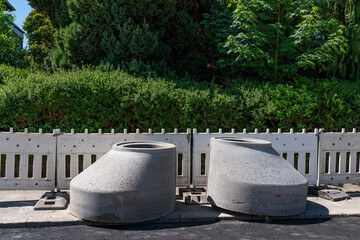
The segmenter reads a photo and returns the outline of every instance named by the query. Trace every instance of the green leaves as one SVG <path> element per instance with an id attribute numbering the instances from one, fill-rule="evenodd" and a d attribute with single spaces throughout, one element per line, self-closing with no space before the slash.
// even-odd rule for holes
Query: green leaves
<path id="1" fill-rule="evenodd" d="M 132 53 L 133 58 L 137 58 L 141 59 L 145 58 L 151 54 L 157 46 L 158 45 L 157 38 L 156 34 L 151 32 L 148 24 L 144 24 L 140 26 L 139 25 L 132 31 L 129 47 L 131 55 Z"/>
<path id="2" fill-rule="evenodd" d="M 5 11 L 3 0 L 0 0 L 0 64 L 8 64 L 13 66 L 22 67 L 27 64 L 26 53 L 24 50 L 22 50 L 20 37 L 13 32 L 13 24 L 16 17 L 7 11 Z"/>
<path id="3" fill-rule="evenodd" d="M 257 75 L 269 80 L 283 80 L 295 78 L 299 74 L 306 75 L 309 69 L 323 72 L 332 73 L 336 72 L 329 66 L 333 63 L 333 59 L 345 52 L 348 45 L 348 40 L 345 34 L 346 27 L 337 19 L 325 11 L 327 5 L 320 1 L 296 0 L 276 0 L 266 1 L 256 0 L 252 1 L 242 0 L 236 0 L 236 8 L 233 12 L 233 22 L 232 27 L 236 29 L 236 33 L 229 35 L 225 45 L 229 52 L 237 55 L 237 60 L 239 65 L 243 71 L 253 75 Z"/>
<path id="4" fill-rule="evenodd" d="M 55 27 L 59 28 L 59 33 L 57 37 L 57 48 L 52 55 L 53 61 L 56 68 L 70 68 L 74 65 L 79 66 L 90 64 L 95 65 L 99 65 L 104 62 L 119 65 L 124 61 L 131 61 L 133 58 L 145 60 L 154 52 L 158 45 L 158 41 L 164 34 L 169 20 L 175 12 L 176 0 L 144 1 L 122 0 L 111 1 L 107 0 L 92 1 L 78 0 L 47 0 L 42 4 L 37 0 L 30 0 L 30 4 L 38 11 L 47 15 Z M 38 44 L 34 45 L 34 52 L 39 52 Z"/>
<path id="5" fill-rule="evenodd" d="M 51 69 L 51 63 L 50 56 L 52 52 L 56 46 L 55 38 L 56 38 L 57 31 L 52 25 L 49 18 L 44 16 L 44 15 L 33 10 L 26 19 L 23 27 L 26 32 L 26 36 L 28 39 L 28 44 L 30 48 L 30 60 L 40 68 L 44 70 Z"/>
<path id="6" fill-rule="evenodd" d="M 67 2 L 66 0 L 28 0 L 29 3 L 32 8 L 37 12 L 45 15 L 50 18 L 53 27 L 58 28 L 58 29 L 67 25 L 71 23 L 68 11 Z"/>
<path id="7" fill-rule="evenodd" d="M 293 128 L 299 132 L 303 127 L 310 131 L 316 128 L 324 128 L 328 131 L 338 131 L 342 128 L 352 129 L 360 124 L 360 82 L 339 81 L 335 79 L 321 80 L 302 78 L 292 83 L 280 84 L 251 81 L 244 81 L 233 83 L 222 89 L 213 84 L 198 83 L 184 79 L 176 80 L 148 77 L 132 77 L 119 70 L 113 70 L 104 66 L 93 70 L 87 69 L 68 71 L 62 71 L 52 74 L 22 70 L 0 65 L 0 78 L 4 84 L 0 86 L 0 130 L 6 130 L 10 127 L 21 130 L 27 126 L 31 132 L 43 127 L 44 131 L 52 131 L 52 128 L 61 128 L 64 132 L 73 128 L 77 131 L 83 131 L 87 128 L 92 132 L 97 132 L 98 127 L 108 132 L 113 128 L 117 131 L 127 128 L 132 131 L 139 127 L 143 132 L 152 127 L 156 132 L 163 128 L 170 132 L 174 128 L 184 131 L 188 128 L 197 128 L 200 132 L 208 128 L 215 132 L 219 127 L 226 131 L 232 128 L 239 130 L 246 128 L 250 131 L 257 127 L 261 132 L 268 128 L 275 132 L 279 128 L 286 130 Z"/>

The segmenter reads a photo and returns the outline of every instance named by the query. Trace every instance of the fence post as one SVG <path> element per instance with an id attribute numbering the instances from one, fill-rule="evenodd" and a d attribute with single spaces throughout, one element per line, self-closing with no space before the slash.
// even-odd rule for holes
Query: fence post
<path id="1" fill-rule="evenodd" d="M 321 165 L 321 158 L 320 139 L 321 139 L 320 135 L 323 133 L 324 129 L 322 128 L 321 130 L 316 133 L 317 139 L 317 152 L 318 150 L 317 157 L 317 177 L 316 186 L 319 186 L 320 184 L 320 175 L 321 167 L 320 169 Z"/>

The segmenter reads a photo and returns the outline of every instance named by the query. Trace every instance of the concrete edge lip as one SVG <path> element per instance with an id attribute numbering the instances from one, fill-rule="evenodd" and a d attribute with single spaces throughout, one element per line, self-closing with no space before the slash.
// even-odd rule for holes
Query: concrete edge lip
<path id="1" fill-rule="evenodd" d="M 134 151 L 138 152 L 145 151 L 162 151 L 175 148 L 176 146 L 173 144 L 163 142 L 151 141 L 131 141 L 129 142 L 123 142 L 117 143 L 113 145 L 112 149 L 118 151 Z"/>
<path id="2" fill-rule="evenodd" d="M 240 137 L 213 137 L 212 140 L 215 141 L 233 144 L 242 146 L 247 147 L 271 147 L 272 145 L 273 144 L 269 141 L 259 139 Z"/>

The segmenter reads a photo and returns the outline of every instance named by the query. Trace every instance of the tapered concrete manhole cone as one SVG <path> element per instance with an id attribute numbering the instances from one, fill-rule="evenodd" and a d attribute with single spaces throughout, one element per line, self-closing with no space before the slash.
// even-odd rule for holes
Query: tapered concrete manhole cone
<path id="1" fill-rule="evenodd" d="M 270 216 L 288 216 L 302 213 L 306 209 L 307 195 L 307 180 L 272 148 L 271 142 L 256 139 L 244 138 L 215 137 L 211 139 L 210 162 L 207 191 L 208 193 L 208 200 L 215 206 L 229 210 L 248 214 Z"/>
<path id="2" fill-rule="evenodd" d="M 96 162 L 72 180 L 70 186 L 70 210 L 72 214 L 83 219 L 93 221 L 109 223 L 130 223 L 147 221 L 159 218 L 168 215 L 173 211 L 175 206 L 176 176 L 176 150 L 175 145 L 167 143 L 157 142 L 123 142 L 114 145 L 111 150 Z"/>

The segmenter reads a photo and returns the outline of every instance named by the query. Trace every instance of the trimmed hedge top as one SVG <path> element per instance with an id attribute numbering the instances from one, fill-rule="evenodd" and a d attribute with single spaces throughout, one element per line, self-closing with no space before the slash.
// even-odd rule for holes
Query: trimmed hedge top
<path id="1" fill-rule="evenodd" d="M 54 128 L 59 128 L 66 132 L 72 129 L 79 132 L 89 128 L 89 132 L 97 132 L 97 128 L 109 133 L 113 129 L 121 132 L 125 128 L 132 132 L 137 128 L 145 132 L 149 128 L 159 131 L 162 127 L 171 132 L 175 127 L 184 132 L 187 128 L 196 128 L 200 131 L 210 128 L 213 132 L 220 128 L 226 131 L 232 128 L 239 130 L 244 128 L 264 130 L 269 127 L 273 132 L 278 128 L 300 130 L 304 128 L 311 131 L 315 128 L 323 128 L 327 131 L 338 131 L 344 127 L 349 130 L 360 125 L 360 82 L 340 82 L 336 80 L 316 81 L 303 79 L 291 84 L 281 84 L 239 81 L 230 85 L 223 89 L 211 84 L 177 80 L 173 81 L 161 78 L 136 78 L 119 70 L 107 71 L 85 69 L 59 72 L 54 74 L 34 73 L 28 70 L 20 70 L 0 65 L 0 130 L 7 130 L 12 126 L 16 132 L 27 127 L 31 132 L 41 128 L 45 131 L 50 131 Z"/>

